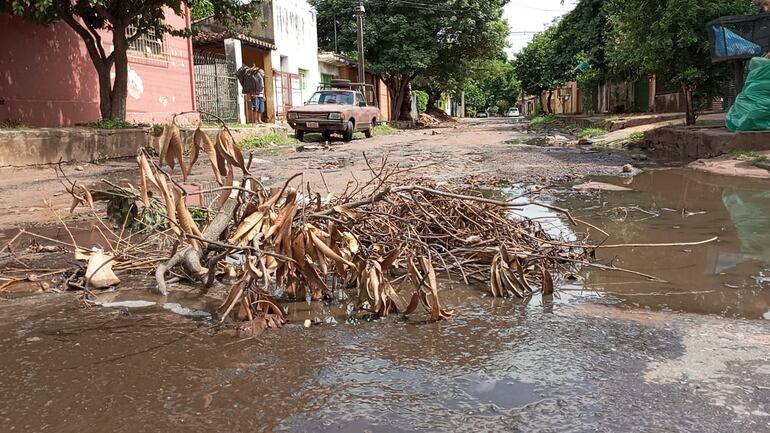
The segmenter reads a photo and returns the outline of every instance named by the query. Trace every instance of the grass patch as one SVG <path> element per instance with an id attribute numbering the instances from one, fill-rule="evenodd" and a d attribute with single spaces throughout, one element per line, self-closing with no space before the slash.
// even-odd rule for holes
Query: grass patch
<path id="1" fill-rule="evenodd" d="M 518 138 L 514 138 L 506 141 L 507 144 L 512 144 L 516 145 L 518 144 L 522 144 L 522 140 Z"/>
<path id="2" fill-rule="evenodd" d="M 768 157 L 766 155 L 762 155 L 752 151 L 735 151 L 730 153 L 730 156 L 736 159 L 754 164 L 768 161 Z"/>
<path id="3" fill-rule="evenodd" d="M 632 140 L 636 141 L 644 139 L 644 132 L 640 131 L 634 131 L 636 132 L 632 132 L 629 136 L 629 139 Z"/>
<path id="4" fill-rule="evenodd" d="M 81 126 L 97 129 L 128 129 L 139 128 L 143 125 L 135 124 L 131 123 L 124 120 L 103 119 L 99 121 L 87 123 L 79 124 Z"/>
<path id="5" fill-rule="evenodd" d="M 12 120 L 9 120 L 4 122 L 0 123 L 0 129 L 29 129 L 29 126 L 21 122 Z"/>
<path id="6" fill-rule="evenodd" d="M 266 124 L 249 123 L 229 122 L 224 123 L 228 128 L 233 129 L 252 129 Z M 200 126 L 203 128 L 211 128 L 218 129 L 222 127 L 222 124 L 219 122 L 205 122 Z"/>
<path id="7" fill-rule="evenodd" d="M 578 134 L 579 138 L 592 138 L 600 136 L 607 134 L 608 131 L 602 128 L 590 127 L 592 128 L 585 128 Z"/>
<path id="8" fill-rule="evenodd" d="M 375 126 L 373 131 L 375 136 L 379 136 L 390 135 L 395 134 L 399 132 L 399 130 L 387 124 L 380 124 Z"/>
<path id="9" fill-rule="evenodd" d="M 239 148 L 247 150 L 264 148 L 276 145 L 293 145 L 300 142 L 292 136 L 286 136 L 279 134 L 273 134 L 275 133 L 262 136 L 252 136 L 243 138 L 238 144 Z"/>
<path id="10" fill-rule="evenodd" d="M 547 125 L 552 124 L 556 122 L 557 118 L 555 114 L 548 114 L 544 115 L 539 115 L 533 116 L 528 119 L 531 125 Z"/>

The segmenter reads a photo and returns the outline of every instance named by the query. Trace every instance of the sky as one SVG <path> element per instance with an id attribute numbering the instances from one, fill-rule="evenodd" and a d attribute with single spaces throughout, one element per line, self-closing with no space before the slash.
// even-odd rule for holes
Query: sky
<path id="1" fill-rule="evenodd" d="M 577 3 L 577 0 L 564 0 L 563 6 L 560 0 L 510 0 L 504 10 L 504 16 L 509 22 L 511 33 L 508 39 L 510 46 L 507 50 L 510 58 L 522 49 L 532 38 L 536 32 L 543 31 L 554 19 L 563 15 L 573 9 Z"/>

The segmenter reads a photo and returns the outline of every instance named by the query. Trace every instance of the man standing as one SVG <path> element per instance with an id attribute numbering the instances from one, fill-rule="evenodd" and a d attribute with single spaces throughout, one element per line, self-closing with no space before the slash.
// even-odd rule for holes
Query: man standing
<path id="1" fill-rule="evenodd" d="M 265 90 L 264 81 L 264 72 L 261 68 L 257 68 L 255 78 L 256 82 L 254 106 L 253 111 L 255 111 L 258 125 L 263 123 L 263 115 L 266 110 Z"/>
<path id="2" fill-rule="evenodd" d="M 246 95 L 249 102 L 249 109 L 255 114 L 257 124 L 263 123 L 262 115 L 266 110 L 265 104 L 264 81 L 264 71 L 254 66 L 252 68 L 242 65 L 235 74 L 242 87 L 242 94 Z"/>

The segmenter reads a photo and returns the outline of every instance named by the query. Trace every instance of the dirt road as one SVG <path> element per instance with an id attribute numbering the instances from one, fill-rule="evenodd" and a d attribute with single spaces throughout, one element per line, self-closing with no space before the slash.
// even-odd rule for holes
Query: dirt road
<path id="1" fill-rule="evenodd" d="M 620 175 L 622 164 L 629 162 L 626 154 L 590 151 L 561 147 L 540 147 L 523 144 L 542 137 L 544 133 L 528 132 L 526 126 L 511 119 L 467 120 L 452 127 L 407 131 L 392 135 L 358 140 L 345 144 L 340 142 L 332 143 L 329 149 L 297 152 L 293 146 L 255 151 L 251 171 L 268 185 L 277 184 L 296 173 L 304 173 L 304 180 L 319 190 L 343 191 L 348 182 L 369 178 L 369 171 L 364 154 L 374 166 L 386 155 L 389 162 L 414 169 L 413 174 L 444 181 L 465 182 L 471 178 L 484 182 L 496 178 L 515 183 L 537 183 L 542 184 L 594 174 Z M 58 180 L 52 166 L 29 168 L 0 168 L 0 229 L 7 229 L 17 225 L 43 223 L 56 220 L 46 202 L 63 214 L 67 213 L 71 200 Z M 128 182 L 136 185 L 136 162 L 130 159 L 112 160 L 97 164 L 68 164 L 63 167 L 70 177 L 87 185 L 99 183 L 104 177 L 122 185 Z M 206 182 L 212 180 L 210 168 L 204 160 L 197 164 L 190 182 Z"/>

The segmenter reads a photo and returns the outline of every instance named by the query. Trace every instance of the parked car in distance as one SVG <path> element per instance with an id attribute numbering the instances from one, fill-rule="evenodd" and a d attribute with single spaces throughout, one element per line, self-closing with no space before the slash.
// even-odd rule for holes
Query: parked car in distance
<path id="1" fill-rule="evenodd" d="M 481 109 L 479 109 L 476 113 L 476 118 L 488 118 L 489 116 L 487 109 L 483 108 Z"/>
<path id="2" fill-rule="evenodd" d="M 348 142 L 352 140 L 354 132 L 362 131 L 368 139 L 373 135 L 373 129 L 379 120 L 380 112 L 376 106 L 369 105 L 361 92 L 356 90 L 342 89 L 334 89 L 330 90 L 320 90 L 315 93 L 304 106 L 290 109 L 287 114 L 288 123 L 294 129 L 296 138 L 301 141 L 306 133 L 321 133 L 324 139 L 328 142 L 332 133 L 338 133 L 342 135 L 343 141 Z"/>
<path id="3" fill-rule="evenodd" d="M 510 108 L 506 113 L 506 117 L 519 117 L 520 115 L 519 109 L 514 107 L 515 108 Z"/>

